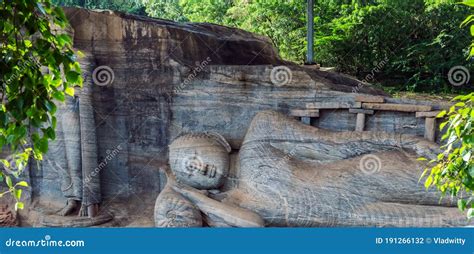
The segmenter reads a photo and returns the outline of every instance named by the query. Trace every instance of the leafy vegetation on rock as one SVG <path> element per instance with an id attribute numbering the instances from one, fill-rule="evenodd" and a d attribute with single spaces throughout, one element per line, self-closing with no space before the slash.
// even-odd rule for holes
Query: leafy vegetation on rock
<path id="1" fill-rule="evenodd" d="M 0 15 L 3 19 L 0 23 L 1 38 L 0 49 L 0 96 L 1 100 L 0 115 L 0 147 L 3 153 L 11 154 L 1 161 L 0 180 L 5 182 L 8 189 L 0 194 L 2 196 L 11 192 L 17 201 L 16 208 L 22 208 L 24 204 L 20 200 L 22 190 L 17 187 L 26 187 L 27 183 L 23 181 L 15 183 L 14 179 L 18 177 L 26 166 L 32 154 L 36 160 L 41 160 L 43 155 L 48 151 L 48 142 L 55 139 L 56 116 L 56 102 L 65 100 L 66 96 L 74 96 L 74 87 L 82 85 L 81 70 L 72 47 L 72 39 L 65 31 L 68 22 L 61 8 L 53 6 L 49 0 L 37 1 L 0 1 Z"/>

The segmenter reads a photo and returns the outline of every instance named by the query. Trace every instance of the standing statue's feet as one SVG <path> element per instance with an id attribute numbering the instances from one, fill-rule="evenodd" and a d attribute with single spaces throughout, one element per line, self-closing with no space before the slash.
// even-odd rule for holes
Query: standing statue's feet
<path id="1" fill-rule="evenodd" d="M 97 216 L 97 215 L 99 211 L 99 204 L 86 205 L 82 204 L 79 212 L 79 216 L 83 217 L 87 217 L 91 218 Z"/>
<path id="2" fill-rule="evenodd" d="M 66 206 L 56 213 L 61 216 L 66 216 L 70 214 L 78 207 L 79 203 L 79 201 L 72 199 L 68 199 L 67 202 Z"/>
<path id="3" fill-rule="evenodd" d="M 99 204 L 93 204 L 89 206 L 88 207 L 88 213 L 89 217 L 94 217 L 98 215 L 99 211 Z"/>

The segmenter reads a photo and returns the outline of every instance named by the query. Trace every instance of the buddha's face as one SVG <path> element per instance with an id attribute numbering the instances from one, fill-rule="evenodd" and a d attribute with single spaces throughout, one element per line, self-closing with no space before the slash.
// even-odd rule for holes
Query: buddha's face
<path id="1" fill-rule="evenodd" d="M 210 178 L 215 178 L 217 173 L 217 168 L 214 164 L 208 163 L 203 162 L 199 156 L 195 156 L 188 158 L 185 162 L 185 166 L 184 164 L 185 169 L 187 172 L 189 177 L 191 177 L 196 174 L 197 174 Z"/>
<path id="2" fill-rule="evenodd" d="M 179 154 L 187 154 L 187 156 L 173 158 L 177 167 L 174 172 L 178 180 L 191 186 L 200 189 L 214 189 L 220 187 L 223 183 L 228 172 L 229 166 L 229 158 L 228 153 L 224 150 L 215 149 L 214 147 L 197 147 L 189 148 Z M 170 155 L 170 159 L 175 156 Z"/>

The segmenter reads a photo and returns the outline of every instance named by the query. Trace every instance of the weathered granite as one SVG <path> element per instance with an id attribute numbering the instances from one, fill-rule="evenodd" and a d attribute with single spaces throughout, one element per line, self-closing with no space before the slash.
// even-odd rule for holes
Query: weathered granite
<path id="1" fill-rule="evenodd" d="M 241 148 L 246 133 L 255 115 L 262 110 L 272 110 L 286 114 L 295 109 L 304 109 L 308 103 L 325 104 L 336 102 L 346 105 L 354 105 L 356 95 L 386 96 L 382 92 L 345 75 L 334 72 L 299 66 L 281 60 L 268 39 L 237 29 L 208 24 L 177 23 L 164 20 L 153 19 L 113 12 L 66 8 L 66 13 L 74 31 L 74 47 L 84 53 L 87 57 L 79 59 L 83 67 L 88 110 L 79 116 L 95 126 L 95 141 L 87 140 L 90 152 L 95 153 L 97 162 L 88 165 L 98 171 L 100 181 L 101 209 L 112 209 L 114 214 L 120 214 L 122 220 L 111 225 L 136 225 L 126 218 L 146 217 L 143 223 L 152 227 L 153 212 L 142 200 L 155 199 L 165 183 L 158 172 L 158 167 L 168 163 L 168 145 L 183 132 L 217 132 L 227 140 L 234 151 Z M 66 170 L 61 171 L 44 161 L 40 166 L 41 170 L 30 170 L 29 177 L 33 186 L 31 196 L 34 212 L 61 208 L 66 201 L 63 190 L 69 186 L 57 179 L 68 175 Z M 365 131 L 384 131 L 424 136 L 424 120 L 408 112 L 377 111 L 365 120 Z M 356 115 L 345 109 L 320 109 L 318 119 L 311 119 L 311 124 L 323 129 L 330 129 L 334 131 L 350 131 L 355 129 Z M 105 85 L 93 83 L 92 72 L 102 65 L 113 70 L 113 82 Z M 70 127 L 58 131 L 59 142 L 65 143 L 52 148 L 49 157 L 63 162 L 70 162 L 63 157 L 67 140 L 60 141 L 62 136 L 67 137 Z M 140 205 L 147 214 L 140 214 L 131 203 Z M 441 107 L 429 102 L 419 102 L 436 110 Z M 75 105 L 72 100 L 63 107 L 67 110 Z M 399 100 L 385 97 L 385 101 L 396 104 Z M 78 150 L 71 145 L 67 149 Z M 358 93 L 353 92 L 356 86 Z"/>
<path id="2" fill-rule="evenodd" d="M 262 111 L 255 116 L 249 128 L 239 153 L 239 166 L 233 170 L 238 172 L 235 186 L 224 193 L 220 193 L 214 200 L 185 185 L 173 187 L 206 214 L 224 210 L 227 218 L 219 220 L 225 225 L 232 226 L 260 225 L 257 218 L 262 217 L 265 226 L 290 226 L 294 227 L 309 226 L 372 226 L 425 227 L 458 226 L 472 225 L 456 207 L 456 200 L 449 199 L 439 200 L 439 193 L 432 189 L 428 191 L 417 181 L 424 165 L 415 159 L 422 156 L 432 160 L 439 152 L 439 146 L 422 138 L 410 135 L 381 132 L 333 132 L 305 125 L 280 113 L 272 111 Z M 202 154 L 203 164 L 213 164 L 216 155 L 190 142 L 188 154 Z M 242 223 L 229 224 L 228 221 L 238 221 Z M 184 156 L 179 161 L 186 161 Z M 250 210 L 258 215 L 253 216 Z M 215 226 L 223 226 L 220 222 Z M 252 222 L 247 224 L 241 221 Z"/>

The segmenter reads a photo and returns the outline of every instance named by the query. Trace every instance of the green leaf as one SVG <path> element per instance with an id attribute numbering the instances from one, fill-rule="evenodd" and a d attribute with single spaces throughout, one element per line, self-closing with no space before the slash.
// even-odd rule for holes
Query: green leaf
<path id="1" fill-rule="evenodd" d="M 469 210 L 468 208 L 467 215 L 468 219 L 470 219 L 474 218 L 474 208 L 470 208 Z"/>
<path id="2" fill-rule="evenodd" d="M 462 4 L 472 7 L 474 7 L 474 0 L 465 0 L 459 3 Z"/>
<path id="3" fill-rule="evenodd" d="M 15 205 L 15 210 L 22 209 L 24 209 L 24 203 L 22 202 L 16 202 Z"/>
<path id="4" fill-rule="evenodd" d="M 53 98 L 54 98 L 60 101 L 65 101 L 65 97 L 63 92 L 57 91 L 52 94 Z"/>
<path id="5" fill-rule="evenodd" d="M 60 45 L 71 45 L 71 38 L 66 34 L 59 34 L 61 35 L 57 35 L 56 38 L 58 41 Z"/>
<path id="6" fill-rule="evenodd" d="M 51 101 L 47 100 L 45 102 L 45 106 L 47 109 L 51 114 L 55 114 L 55 113 L 57 109 L 56 105 Z"/>
<path id="7" fill-rule="evenodd" d="M 17 200 L 21 199 L 22 189 L 15 189 L 15 196 Z"/>
<path id="8" fill-rule="evenodd" d="M 48 142 L 47 138 L 44 137 L 40 139 L 35 143 L 37 149 L 42 153 L 47 153 L 48 149 Z"/>
<path id="9" fill-rule="evenodd" d="M 459 210 L 464 211 L 466 207 L 467 203 L 467 201 L 462 199 L 459 199 L 457 203 Z"/>
<path id="10" fill-rule="evenodd" d="M 445 116 L 445 115 L 448 113 L 444 110 L 442 111 L 436 116 L 437 118 L 441 118 Z"/>
<path id="11" fill-rule="evenodd" d="M 418 180 L 418 184 L 424 176 L 425 176 L 429 169 L 427 167 L 420 176 Z"/>
<path id="12" fill-rule="evenodd" d="M 55 140 L 56 136 L 56 134 L 54 129 L 50 127 L 47 128 L 43 130 L 43 131 L 48 138 L 52 140 Z"/>
<path id="13" fill-rule="evenodd" d="M 12 181 L 10 176 L 5 176 L 6 183 L 9 188 L 12 188 L 13 186 Z"/>
<path id="14" fill-rule="evenodd" d="M 30 40 L 24 40 L 24 43 L 27 48 L 33 47 L 32 46 L 32 44 Z"/>
<path id="15" fill-rule="evenodd" d="M 25 181 L 21 181 L 17 183 L 16 184 L 16 185 L 26 187 L 28 187 L 28 183 Z"/>
<path id="16" fill-rule="evenodd" d="M 68 87 L 65 89 L 65 93 L 70 96 L 72 96 L 70 97 L 74 96 L 74 92 L 75 92 L 73 87 Z"/>
<path id="17" fill-rule="evenodd" d="M 427 190 L 431 185 L 433 181 L 433 177 L 431 176 L 429 176 L 426 180 L 424 185 Z"/>
<path id="18" fill-rule="evenodd" d="M 466 152 L 463 156 L 464 157 L 462 157 L 465 162 L 469 162 L 469 161 L 471 157 L 471 151 Z"/>
<path id="19" fill-rule="evenodd" d="M 80 73 L 79 73 L 75 71 L 70 71 L 66 73 L 66 77 L 67 81 L 71 83 L 76 84 L 80 83 Z"/>

